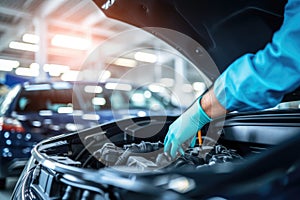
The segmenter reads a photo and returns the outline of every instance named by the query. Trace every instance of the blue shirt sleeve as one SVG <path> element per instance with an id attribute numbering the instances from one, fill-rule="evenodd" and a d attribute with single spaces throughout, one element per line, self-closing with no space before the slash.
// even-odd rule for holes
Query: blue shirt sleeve
<path id="1" fill-rule="evenodd" d="M 273 35 L 272 42 L 268 43 L 265 48 L 259 51 L 255 54 L 246 54 L 239 58 L 228 67 L 215 82 L 214 87 L 214 93 L 221 104 L 229 111 L 242 111 L 259 110 L 276 106 L 282 99 L 285 94 L 294 90 L 300 86 L 300 0 L 289 0 L 285 7 L 284 20 L 280 29 Z"/>

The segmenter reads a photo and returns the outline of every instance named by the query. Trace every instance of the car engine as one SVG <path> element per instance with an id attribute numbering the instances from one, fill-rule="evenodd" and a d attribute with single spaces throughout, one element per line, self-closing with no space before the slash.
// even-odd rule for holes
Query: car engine
<path id="1" fill-rule="evenodd" d="M 206 165 L 212 165 L 216 163 L 220 163 L 229 162 L 239 159 L 244 159 L 234 149 L 230 149 L 220 144 L 214 145 L 213 146 L 207 145 L 206 146 L 198 145 L 196 147 L 190 148 L 186 150 L 184 155 L 179 155 L 176 159 L 172 160 L 166 153 L 162 152 L 163 147 L 163 143 L 159 141 L 157 142 L 145 142 L 143 141 L 138 144 L 135 143 L 123 145 L 123 148 L 118 147 L 112 143 L 105 143 L 102 148 L 96 151 L 94 155 L 98 161 L 100 161 L 107 166 L 124 166 L 143 171 L 151 169 L 163 168 L 168 169 L 186 167 L 190 167 L 199 168 Z"/>

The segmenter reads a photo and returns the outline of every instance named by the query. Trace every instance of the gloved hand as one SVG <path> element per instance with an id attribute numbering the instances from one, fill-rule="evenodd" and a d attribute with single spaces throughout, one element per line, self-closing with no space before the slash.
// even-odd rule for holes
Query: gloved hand
<path id="1" fill-rule="evenodd" d="M 184 151 L 182 147 L 182 144 L 193 138 L 196 134 L 198 130 L 199 130 L 207 123 L 211 121 L 211 118 L 207 116 L 207 115 L 202 108 L 200 104 L 200 98 L 195 101 L 192 106 L 188 109 L 178 118 L 169 126 L 169 129 L 164 141 L 164 151 L 168 153 L 174 159 L 178 150 L 183 156 L 184 152 Z M 194 142 L 196 141 L 191 141 Z"/>

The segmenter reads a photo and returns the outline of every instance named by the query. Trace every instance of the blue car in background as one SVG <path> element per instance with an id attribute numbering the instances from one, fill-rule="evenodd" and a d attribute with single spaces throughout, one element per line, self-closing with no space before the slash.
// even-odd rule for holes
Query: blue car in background
<path id="1" fill-rule="evenodd" d="M 73 132 L 114 120 L 137 116 L 158 115 L 166 114 L 171 115 L 177 115 L 181 112 L 181 108 L 171 103 L 170 99 L 155 92 L 145 87 L 138 88 L 128 83 L 120 83 L 112 82 L 98 83 L 78 82 L 74 83 L 68 82 L 48 82 L 46 83 L 25 83 L 16 85 L 5 95 L 0 99 L 0 188 L 5 187 L 6 177 L 11 176 L 19 175 L 31 154 L 32 147 L 40 141 L 51 136 Z"/>
<path id="2" fill-rule="evenodd" d="M 137 86 L 131 83 L 123 82 L 119 82 L 112 80 L 98 83 L 88 82 L 75 82 L 73 89 L 73 105 L 74 107 L 83 111 L 86 114 L 82 116 L 76 116 L 75 119 L 80 121 L 82 119 L 97 120 L 100 124 L 126 118 L 135 117 L 171 115 L 176 116 L 182 112 L 183 106 L 176 105 L 171 100 L 171 95 L 167 89 L 160 85 Z"/>

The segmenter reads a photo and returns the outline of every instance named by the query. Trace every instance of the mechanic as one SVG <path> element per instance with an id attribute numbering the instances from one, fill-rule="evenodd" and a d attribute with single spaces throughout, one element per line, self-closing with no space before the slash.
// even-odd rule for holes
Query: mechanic
<path id="1" fill-rule="evenodd" d="M 289 0 L 285 7 L 283 24 L 279 30 L 273 34 L 272 42 L 268 43 L 264 49 L 260 50 L 255 54 L 245 54 L 233 62 L 220 76 L 215 82 L 212 89 L 199 98 L 177 119 L 170 125 L 169 130 L 164 141 L 164 151 L 168 153 L 174 159 L 177 153 L 184 154 L 182 144 L 191 140 L 202 127 L 216 117 L 224 115 L 228 112 L 233 111 L 248 111 L 259 110 L 273 107 L 280 103 L 285 94 L 291 92 L 300 86 L 300 0 Z"/>

